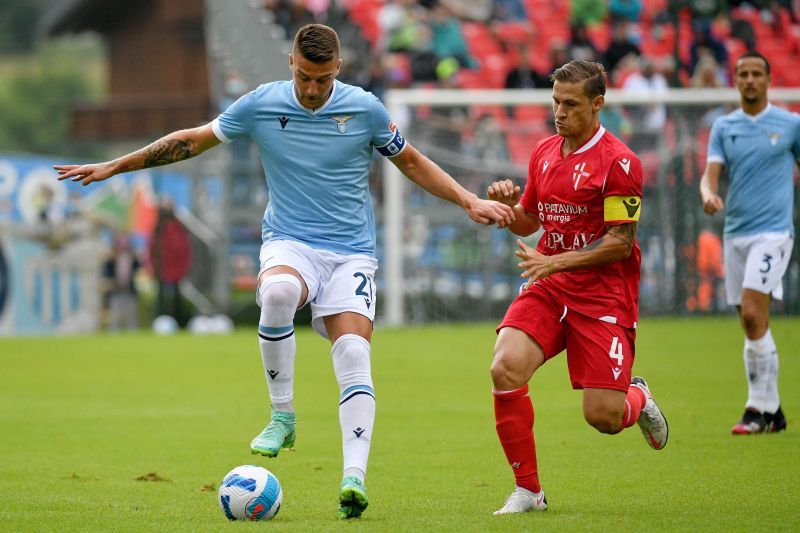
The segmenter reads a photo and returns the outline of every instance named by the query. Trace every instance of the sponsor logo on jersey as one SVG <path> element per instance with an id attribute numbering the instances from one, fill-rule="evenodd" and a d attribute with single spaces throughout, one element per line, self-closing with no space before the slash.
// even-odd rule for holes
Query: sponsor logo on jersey
<path id="1" fill-rule="evenodd" d="M 586 162 L 582 162 L 575 165 L 573 175 L 573 180 L 574 190 L 578 190 L 577 189 L 582 178 L 587 178 L 591 176 L 589 169 L 586 168 Z"/>
<path id="2" fill-rule="evenodd" d="M 345 116 L 338 116 L 330 117 L 330 119 L 336 121 L 337 125 L 337 129 L 341 135 L 347 133 L 347 122 L 352 119 L 355 115 L 347 115 Z"/>
<path id="3" fill-rule="evenodd" d="M 543 175 L 545 173 L 549 165 L 549 161 L 547 160 L 545 160 L 543 164 L 542 171 Z"/>
<path id="4" fill-rule="evenodd" d="M 278 118 L 278 119 L 281 125 L 281 129 L 284 130 L 287 124 L 290 119 L 284 116 L 282 116 Z"/>
<path id="5" fill-rule="evenodd" d="M 547 232 L 545 243 L 546 247 L 552 250 L 569 251 L 575 251 L 583 248 L 593 240 L 595 233 L 588 234 L 584 233 L 566 234 L 555 232 Z"/>
<path id="6" fill-rule="evenodd" d="M 557 203 L 548 203 L 538 202 L 539 217 L 541 221 L 549 221 L 562 223 L 569 222 L 573 217 L 588 214 L 588 207 L 580 205 Z"/>
<path id="7" fill-rule="evenodd" d="M 630 160 L 626 158 L 619 161 L 618 162 L 627 175 L 628 173 L 629 175 L 631 161 Z"/>

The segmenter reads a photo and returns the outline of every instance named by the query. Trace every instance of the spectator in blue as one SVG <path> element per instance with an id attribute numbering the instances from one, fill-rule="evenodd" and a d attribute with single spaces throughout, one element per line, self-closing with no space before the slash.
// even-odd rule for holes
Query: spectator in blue
<path id="1" fill-rule="evenodd" d="M 612 20 L 624 20 L 638 24 L 643 7 L 642 0 L 609 0 L 609 13 Z"/>
<path id="2" fill-rule="evenodd" d="M 522 0 L 492 0 L 492 17 L 494 20 L 505 21 L 528 21 L 528 13 Z"/>
<path id="3" fill-rule="evenodd" d="M 469 54 L 467 44 L 461 29 L 460 21 L 453 15 L 451 10 L 445 5 L 440 2 L 435 5 L 432 10 L 432 15 L 431 26 L 433 34 L 433 50 L 437 57 L 442 59 L 451 57 L 458 61 L 459 65 L 462 67 L 472 68 L 475 64 Z"/>

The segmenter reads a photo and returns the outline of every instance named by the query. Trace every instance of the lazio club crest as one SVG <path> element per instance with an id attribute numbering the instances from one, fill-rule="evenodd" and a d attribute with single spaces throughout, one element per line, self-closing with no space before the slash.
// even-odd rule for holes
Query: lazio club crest
<path id="1" fill-rule="evenodd" d="M 772 133 L 768 135 L 772 146 L 776 146 L 778 141 L 780 138 L 780 134 L 776 133 Z"/>
<path id="2" fill-rule="evenodd" d="M 347 122 L 355 116 L 353 115 L 348 115 L 344 116 L 338 116 L 329 117 L 333 120 L 337 122 L 337 129 L 341 134 L 345 134 L 347 131 Z"/>

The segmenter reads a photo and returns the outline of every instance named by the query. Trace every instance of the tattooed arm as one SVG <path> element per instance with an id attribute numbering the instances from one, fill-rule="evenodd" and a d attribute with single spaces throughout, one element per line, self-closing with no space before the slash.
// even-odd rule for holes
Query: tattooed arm
<path id="1" fill-rule="evenodd" d="M 111 161 L 101 163 L 84 165 L 54 165 L 59 174 L 58 180 L 70 179 L 74 181 L 79 181 L 85 186 L 93 182 L 102 181 L 120 173 L 165 165 L 191 158 L 221 143 L 215 135 L 210 124 L 196 128 L 176 131 L 160 139 L 141 149 Z"/>
<path id="2" fill-rule="evenodd" d="M 540 279 L 557 272 L 594 267 L 627 258 L 630 254 L 634 246 L 638 222 L 632 222 L 619 225 L 608 226 L 604 235 L 580 250 L 567 252 L 550 256 L 546 256 L 541 254 L 521 241 L 517 241 L 520 248 L 515 254 L 523 260 L 519 264 L 519 268 L 523 270 L 521 277 L 529 278 L 533 281 Z"/>

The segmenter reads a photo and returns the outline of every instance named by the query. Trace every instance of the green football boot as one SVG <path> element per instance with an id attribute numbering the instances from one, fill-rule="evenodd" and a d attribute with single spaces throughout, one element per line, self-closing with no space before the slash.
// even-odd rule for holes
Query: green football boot
<path id="1" fill-rule="evenodd" d="M 368 505 L 367 490 L 363 482 L 354 476 L 347 476 L 343 478 L 340 491 L 340 505 L 337 516 L 341 519 L 359 518 Z"/>
<path id="2" fill-rule="evenodd" d="M 295 414 L 287 412 L 273 411 L 270 423 L 267 426 L 258 436 L 253 439 L 250 445 L 251 453 L 263 455 L 267 457 L 276 457 L 281 448 L 291 449 L 294 445 L 296 437 L 296 433 L 295 429 L 296 421 Z"/>

